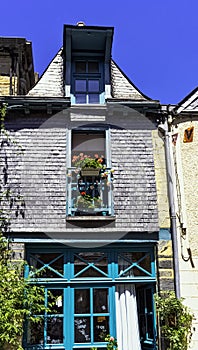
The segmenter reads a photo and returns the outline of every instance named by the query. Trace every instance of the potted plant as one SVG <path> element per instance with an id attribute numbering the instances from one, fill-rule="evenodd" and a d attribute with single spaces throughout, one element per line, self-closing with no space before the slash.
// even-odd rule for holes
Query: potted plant
<path id="1" fill-rule="evenodd" d="M 98 176 L 101 170 L 105 168 L 104 162 L 104 158 L 103 156 L 99 157 L 96 153 L 94 156 L 94 158 L 89 155 L 88 155 L 81 153 L 78 155 L 74 155 L 72 159 L 72 163 L 75 167 L 79 168 L 81 172 L 81 176 Z"/>
<path id="2" fill-rule="evenodd" d="M 101 199 L 96 197 L 92 197 L 83 193 L 77 199 L 76 203 L 76 207 L 79 211 L 88 212 L 93 212 L 95 208 L 101 208 L 102 203 Z"/>
<path id="3" fill-rule="evenodd" d="M 86 211 L 94 209 L 94 207 L 93 198 L 91 196 L 84 194 L 79 196 L 78 197 L 76 202 L 76 206 L 78 210 Z"/>
<path id="4" fill-rule="evenodd" d="M 118 346 L 117 339 L 109 335 L 106 335 L 104 339 L 104 341 L 106 341 L 107 342 L 106 347 L 107 350 L 118 350 Z M 97 350 L 97 347 L 92 347 L 91 350 Z"/>

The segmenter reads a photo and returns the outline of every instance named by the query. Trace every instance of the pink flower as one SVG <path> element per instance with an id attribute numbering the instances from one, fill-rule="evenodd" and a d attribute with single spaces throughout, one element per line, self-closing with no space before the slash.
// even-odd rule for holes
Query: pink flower
<path id="1" fill-rule="evenodd" d="M 76 162 L 76 161 L 78 158 L 78 156 L 74 155 L 72 159 L 72 163 Z"/>
<path id="2" fill-rule="evenodd" d="M 114 337 L 111 336 L 109 340 L 113 342 L 114 341 Z"/>

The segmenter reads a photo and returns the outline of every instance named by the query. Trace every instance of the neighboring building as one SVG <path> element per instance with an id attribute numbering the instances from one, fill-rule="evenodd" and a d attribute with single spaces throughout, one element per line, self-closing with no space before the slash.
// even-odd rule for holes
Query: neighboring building
<path id="1" fill-rule="evenodd" d="M 157 120 L 162 111 L 159 102 L 151 99 L 138 90 L 111 58 L 113 27 L 84 26 L 81 22 L 78 26 L 64 25 L 63 46 L 51 62 L 37 83 L 26 96 L 1 97 L 1 102 L 7 102 L 9 106 L 6 123 L 7 130 L 17 140 L 17 144 L 5 145 L 2 159 L 3 167 L 2 179 L 6 188 L 12 188 L 12 199 L 7 204 L 12 216 L 6 227 L 7 234 L 12 240 L 16 258 L 25 258 L 29 264 L 26 273 L 34 277 L 36 269 L 40 272 L 39 280 L 46 288 L 46 305 L 49 301 L 47 291 L 50 290 L 57 300 L 52 314 L 46 314 L 42 325 L 29 325 L 24 340 L 24 349 L 73 349 L 106 348 L 105 333 L 117 337 L 120 350 L 140 350 L 157 349 L 160 342 L 154 306 L 154 292 L 173 288 L 173 271 L 168 199 L 166 187 L 166 171 L 163 140 L 158 136 Z M 97 174 L 91 169 L 82 169 L 80 162 L 86 154 L 92 158 L 98 158 L 101 168 Z"/>
<path id="2" fill-rule="evenodd" d="M 32 53 L 32 46 L 30 42 L 23 38 L 0 37 L 0 95 L 8 96 L 9 95 L 26 95 L 33 86 L 35 84 L 34 69 Z"/>
<path id="3" fill-rule="evenodd" d="M 198 153 L 198 88 L 196 88 L 172 110 L 170 122 L 170 136 L 172 139 L 172 156 L 175 181 L 176 194 L 177 228 L 177 233 L 179 245 L 179 267 L 180 275 L 181 297 L 185 298 L 186 305 L 190 307 L 194 315 L 192 341 L 190 349 L 196 350 L 198 347 L 198 295 L 198 238 L 197 234 L 198 230 L 198 189 L 197 185 L 198 171 L 197 172 Z"/>

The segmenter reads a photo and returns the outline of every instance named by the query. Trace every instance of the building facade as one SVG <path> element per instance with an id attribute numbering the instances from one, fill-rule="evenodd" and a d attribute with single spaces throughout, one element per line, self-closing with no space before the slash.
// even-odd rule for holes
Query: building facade
<path id="1" fill-rule="evenodd" d="M 177 232 L 179 259 L 180 289 L 181 297 L 185 298 L 185 303 L 192 311 L 194 315 L 192 333 L 192 341 L 189 349 L 195 350 L 198 346 L 198 334 L 197 330 L 198 308 L 198 266 L 197 233 L 198 225 L 197 208 L 198 204 L 197 175 L 197 157 L 198 135 L 197 131 L 198 125 L 198 89 L 196 88 L 187 96 L 172 110 L 169 122 L 171 153 L 175 194 L 175 202 L 177 217 Z"/>
<path id="2" fill-rule="evenodd" d="M 50 303 L 48 289 L 54 295 L 56 302 L 50 313 L 46 313 L 41 325 L 27 324 L 23 344 L 25 349 L 105 349 L 106 343 L 105 338 L 108 334 L 117 338 L 119 350 L 152 350 L 160 348 L 160 337 L 154 305 L 154 295 L 156 291 L 173 289 L 174 284 L 168 198 L 166 186 L 166 166 L 163 140 L 159 136 L 157 119 L 161 111 L 160 103 L 146 96 L 134 86 L 111 57 L 113 27 L 86 26 L 80 23 L 76 26 L 64 25 L 63 46 L 53 59 L 35 86 L 24 96 L 1 97 L 1 102 L 9 103 L 5 128 L 17 143 L 4 144 L 1 160 L 3 167 L 2 178 L 5 188 L 12 188 L 12 196 L 4 204 L 10 215 L 4 229 L 13 242 L 14 259 L 22 258 L 27 260 L 26 276 L 35 278 L 39 272 L 38 282 L 45 286 L 46 304 Z"/>

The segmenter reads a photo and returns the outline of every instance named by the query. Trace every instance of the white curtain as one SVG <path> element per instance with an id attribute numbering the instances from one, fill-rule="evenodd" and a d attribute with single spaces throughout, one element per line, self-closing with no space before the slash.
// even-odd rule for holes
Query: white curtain
<path id="1" fill-rule="evenodd" d="M 140 340 L 138 319 L 135 286 L 134 284 L 120 284 L 122 285 L 117 285 L 116 290 L 115 296 L 116 300 L 116 326 L 117 332 L 118 350 L 141 350 Z"/>

